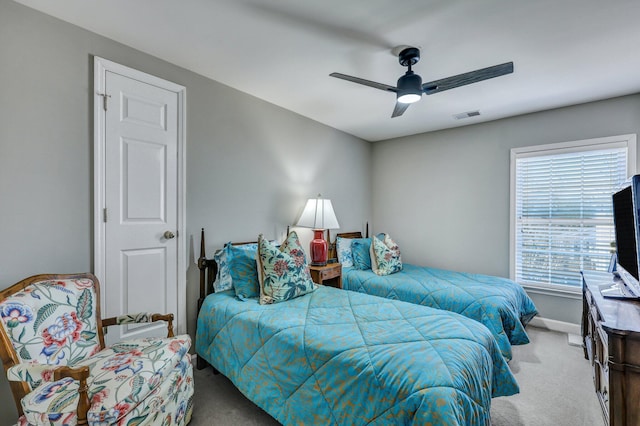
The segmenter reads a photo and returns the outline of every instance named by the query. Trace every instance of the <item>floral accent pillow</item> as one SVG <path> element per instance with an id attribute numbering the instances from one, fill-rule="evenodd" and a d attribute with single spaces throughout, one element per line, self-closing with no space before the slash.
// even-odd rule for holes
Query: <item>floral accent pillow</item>
<path id="1" fill-rule="evenodd" d="M 374 271 L 378 269 L 378 265 L 374 250 L 374 246 L 375 245 L 371 244 L 370 249 L 371 267 L 372 271 Z M 380 233 L 376 234 L 376 237 L 382 241 L 384 241 L 384 239 L 386 234 L 384 233 Z"/>
<path id="2" fill-rule="evenodd" d="M 398 246 L 388 235 L 385 235 L 383 240 L 377 237 L 372 238 L 372 252 L 374 253 L 375 261 L 373 263 L 377 264 L 377 268 L 372 271 L 380 276 L 389 275 L 402 270 L 401 252 Z"/>
<path id="3" fill-rule="evenodd" d="M 317 287 L 312 280 L 307 266 L 305 253 L 301 245 L 296 232 L 292 231 L 282 245 L 278 248 L 260 235 L 258 245 L 258 257 L 263 277 L 260 287 L 260 304 L 266 304 L 282 302 L 314 291 Z"/>
<path id="4" fill-rule="evenodd" d="M 337 237 L 336 242 L 336 248 L 338 260 L 342 265 L 344 267 L 353 267 L 353 259 L 351 246 L 353 239 L 349 238 Z"/>
<path id="5" fill-rule="evenodd" d="M 238 245 L 226 244 L 227 254 L 227 261 L 234 290 L 237 297 L 242 300 L 259 296 L 259 286 L 256 262 L 257 248 L 257 243 Z"/>
<path id="6" fill-rule="evenodd" d="M 371 258 L 370 254 L 371 238 L 359 238 L 353 240 L 351 244 L 351 248 L 353 259 L 353 264 L 354 268 L 362 270 L 366 270 L 371 269 Z"/>
<path id="7" fill-rule="evenodd" d="M 230 273 L 229 266 L 227 259 L 227 255 L 228 251 L 225 246 L 223 249 L 216 251 L 213 258 L 216 263 L 218 267 L 215 281 L 213 282 L 214 291 L 217 292 L 228 290 L 232 288 L 232 278 Z M 226 245 L 230 246 L 231 242 Z"/>

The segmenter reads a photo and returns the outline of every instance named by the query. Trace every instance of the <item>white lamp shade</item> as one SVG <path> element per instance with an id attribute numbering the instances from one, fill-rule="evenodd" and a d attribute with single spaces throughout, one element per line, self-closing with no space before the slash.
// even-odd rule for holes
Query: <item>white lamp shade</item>
<path id="1" fill-rule="evenodd" d="M 313 198 L 308 200 L 301 216 L 297 223 L 297 226 L 315 229 L 338 229 L 339 225 L 330 200 L 319 198 Z"/>

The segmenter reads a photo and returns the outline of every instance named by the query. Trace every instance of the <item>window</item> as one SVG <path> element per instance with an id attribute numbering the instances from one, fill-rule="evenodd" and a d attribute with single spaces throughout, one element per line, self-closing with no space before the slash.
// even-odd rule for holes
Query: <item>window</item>
<path id="1" fill-rule="evenodd" d="M 621 136 L 522 148 L 511 149 L 511 278 L 525 286 L 552 289 L 568 292 L 577 292 L 581 287 L 580 270 L 607 270 L 611 255 L 611 244 L 615 239 L 613 224 L 611 195 L 635 169 L 636 135 Z"/>

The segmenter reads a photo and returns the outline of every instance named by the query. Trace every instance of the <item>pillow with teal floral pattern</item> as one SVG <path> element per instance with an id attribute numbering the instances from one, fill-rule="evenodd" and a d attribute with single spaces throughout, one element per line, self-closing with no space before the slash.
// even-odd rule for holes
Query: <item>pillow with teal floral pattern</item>
<path id="1" fill-rule="evenodd" d="M 378 266 L 376 257 L 374 251 L 374 246 L 375 245 L 371 244 L 370 249 L 371 267 L 372 271 L 378 270 Z M 385 233 L 379 233 L 375 235 L 377 236 L 376 237 L 382 241 L 384 241 L 385 235 Z"/>
<path id="2" fill-rule="evenodd" d="M 278 248 L 260 235 L 258 242 L 258 257 L 263 277 L 260 287 L 260 304 L 266 304 L 282 302 L 314 291 L 317 287 L 312 280 L 307 266 L 305 253 L 301 245 L 296 232 L 291 231 L 282 245 Z"/>
<path id="3" fill-rule="evenodd" d="M 229 250 L 226 247 L 216 251 L 213 258 L 217 265 L 217 271 L 215 280 L 213 284 L 214 291 L 217 292 L 228 290 L 232 288 L 232 278 L 230 273 L 229 266 L 227 259 L 227 255 Z M 228 243 L 229 247 L 232 243 Z"/>
<path id="4" fill-rule="evenodd" d="M 371 269 L 371 259 L 370 254 L 371 238 L 358 238 L 352 240 L 351 246 L 351 250 L 353 258 L 353 264 L 354 268 L 362 270 L 366 270 Z"/>
<path id="5" fill-rule="evenodd" d="M 237 245 L 226 244 L 227 256 L 227 261 L 234 289 L 237 297 L 242 300 L 248 298 L 259 297 L 259 286 L 256 262 L 257 249 L 258 243 L 253 243 L 249 244 Z"/>
<path id="6" fill-rule="evenodd" d="M 353 267 L 353 259 L 351 246 L 353 239 L 349 238 L 337 237 L 336 240 L 336 246 L 337 256 L 339 263 L 341 263 L 343 267 Z"/>
<path id="7" fill-rule="evenodd" d="M 387 233 L 382 240 L 376 236 L 372 240 L 372 251 L 375 258 L 375 262 L 371 262 L 377 265 L 377 268 L 372 271 L 381 276 L 393 274 L 402 270 L 401 252 L 398 246 Z"/>

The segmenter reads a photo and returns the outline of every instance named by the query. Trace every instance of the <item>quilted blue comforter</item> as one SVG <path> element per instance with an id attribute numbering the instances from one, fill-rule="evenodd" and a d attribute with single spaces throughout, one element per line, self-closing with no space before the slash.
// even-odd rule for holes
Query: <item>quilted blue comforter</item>
<path id="1" fill-rule="evenodd" d="M 511 344 L 525 344 L 530 341 L 523 327 L 537 314 L 536 307 L 520 285 L 508 279 L 492 276 L 457 272 L 405 264 L 402 271 L 386 276 L 378 276 L 370 270 L 360 270 L 352 268 L 343 268 L 343 288 L 386 298 L 395 299 L 458 313 L 483 323 L 493 333 L 504 356 L 509 361 L 512 357 Z"/>
<path id="2" fill-rule="evenodd" d="M 197 319 L 196 352 L 232 381 L 243 394 L 283 424 L 362 425 L 414 424 L 419 425 L 490 425 L 490 398 L 515 394 L 520 390 L 491 333 L 481 324 L 458 314 L 394 300 L 321 286 L 316 291 L 286 302 L 261 306 L 255 298 L 239 302 L 231 292 L 211 294 L 205 300 Z"/>

